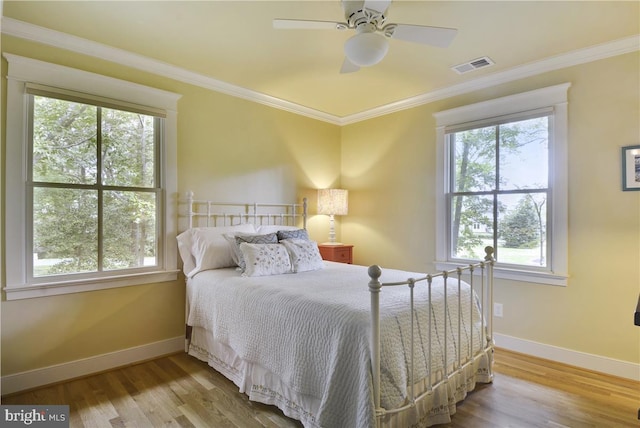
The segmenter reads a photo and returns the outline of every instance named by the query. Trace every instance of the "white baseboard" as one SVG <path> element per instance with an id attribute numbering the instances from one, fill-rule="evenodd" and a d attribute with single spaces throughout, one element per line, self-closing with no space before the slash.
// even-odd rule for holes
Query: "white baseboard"
<path id="1" fill-rule="evenodd" d="M 4 376 L 1 379 L 1 394 L 4 395 L 72 379 L 124 366 L 138 362 L 177 352 L 184 351 L 184 337 L 174 338 L 113 352 L 57 365 Z M 640 364 L 633 363 L 558 347 L 501 334 L 495 332 L 494 337 L 497 347 L 563 363 L 574 366 L 633 380 L 640 381 Z"/>
<path id="2" fill-rule="evenodd" d="M 60 364 L 19 373 L 2 376 L 1 381 L 1 394 L 4 395 L 39 387 L 112 369 L 155 358 L 184 350 L 184 337 L 177 337 L 135 347 Z"/>
<path id="3" fill-rule="evenodd" d="M 497 333 L 494 333 L 495 345 L 500 348 L 562 363 L 594 371 L 637 381 L 640 381 L 640 364 L 615 359 L 554 346 L 518 338 Z"/>

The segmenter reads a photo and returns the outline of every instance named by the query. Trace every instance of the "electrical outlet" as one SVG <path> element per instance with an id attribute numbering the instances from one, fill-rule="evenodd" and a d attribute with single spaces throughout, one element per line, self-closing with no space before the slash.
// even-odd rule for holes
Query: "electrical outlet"
<path id="1" fill-rule="evenodd" d="M 497 317 L 503 317 L 503 305 L 500 303 L 494 303 L 494 316 Z"/>

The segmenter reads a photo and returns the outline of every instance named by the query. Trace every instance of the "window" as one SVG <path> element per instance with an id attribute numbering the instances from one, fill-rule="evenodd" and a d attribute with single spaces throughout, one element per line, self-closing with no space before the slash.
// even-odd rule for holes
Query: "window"
<path id="1" fill-rule="evenodd" d="M 170 200 L 175 197 L 175 107 L 178 97 L 174 94 L 114 79 L 12 55 L 4 54 L 9 62 L 7 106 L 7 149 L 6 235 L 7 250 L 7 299 L 33 297 L 171 280 L 176 279 L 175 213 Z"/>
<path id="2" fill-rule="evenodd" d="M 156 155 L 162 146 L 161 132 L 163 119 L 138 112 L 132 112 L 57 98 L 54 91 L 51 96 L 34 95 L 28 86 L 29 101 L 28 116 L 28 150 L 31 160 L 28 165 L 27 204 L 29 212 L 27 252 L 34 255 L 27 261 L 34 261 L 27 271 L 34 281 L 57 275 L 74 275 L 150 267 L 157 267 L 158 239 L 157 219 L 161 218 L 162 194 L 158 183 L 160 175 Z"/>
<path id="3" fill-rule="evenodd" d="M 495 248 L 496 276 L 501 277 L 566 286 L 567 271 L 566 260 L 567 211 L 566 196 L 566 95 L 569 84 L 557 86 L 436 113 L 438 157 L 439 163 L 437 205 L 437 247 L 438 265 L 446 269 L 451 264 L 484 258 L 484 246 L 490 245 Z"/>
<path id="4" fill-rule="evenodd" d="M 453 260 L 476 259 L 484 257 L 484 249 L 488 244 L 495 248 L 495 256 L 501 263 L 531 267 L 547 267 L 547 215 L 546 204 L 550 197 L 548 175 L 549 113 L 542 113 L 541 117 L 522 119 L 510 119 L 504 123 L 474 125 L 469 129 L 448 132 L 445 136 L 445 143 L 449 152 L 447 194 L 447 220 L 451 233 L 448 255 Z"/>

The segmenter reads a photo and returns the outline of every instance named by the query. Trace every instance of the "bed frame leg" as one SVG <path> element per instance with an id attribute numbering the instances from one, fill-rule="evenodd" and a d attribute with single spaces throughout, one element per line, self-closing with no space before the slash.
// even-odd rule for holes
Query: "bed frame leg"
<path id="1" fill-rule="evenodd" d="M 188 352 L 191 339 L 192 330 L 192 326 L 186 325 L 185 326 L 185 352 Z"/>

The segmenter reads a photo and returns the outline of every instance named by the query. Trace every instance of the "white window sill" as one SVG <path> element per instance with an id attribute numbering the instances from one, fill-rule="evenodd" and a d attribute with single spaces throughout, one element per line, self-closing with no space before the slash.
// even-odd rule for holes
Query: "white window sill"
<path id="1" fill-rule="evenodd" d="M 518 269 L 502 267 L 498 265 L 494 265 L 494 278 L 542 284 L 558 286 L 567 286 L 568 276 L 545 271 L 530 271 Z M 463 264 L 463 262 L 458 263 L 450 262 L 434 262 L 435 266 L 437 270 L 453 270 Z"/>
<path id="2" fill-rule="evenodd" d="M 44 284 L 31 285 L 9 286 L 4 288 L 6 300 L 14 300 L 59 295 L 91 291 L 130 286 L 162 282 L 173 281 L 177 279 L 179 270 L 169 270 L 167 271 L 159 271 L 91 279 L 87 279 L 70 281 L 52 282 Z"/>

